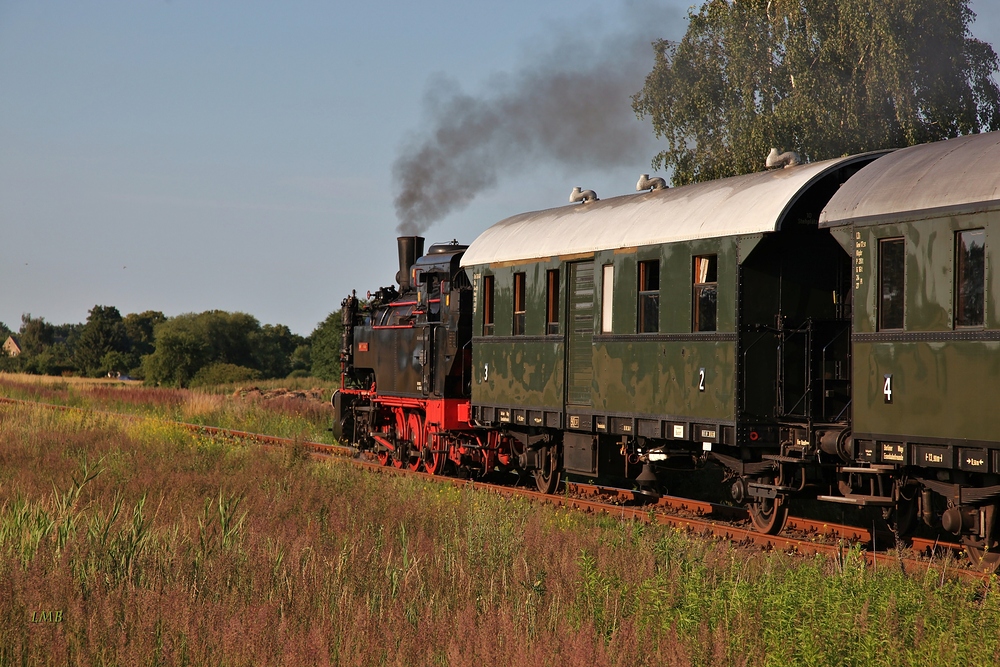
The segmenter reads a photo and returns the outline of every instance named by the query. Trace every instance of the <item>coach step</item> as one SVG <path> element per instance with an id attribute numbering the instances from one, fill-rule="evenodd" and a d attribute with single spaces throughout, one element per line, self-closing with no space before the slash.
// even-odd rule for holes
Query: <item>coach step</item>
<path id="1" fill-rule="evenodd" d="M 837 496 L 819 495 L 816 499 L 820 501 L 844 504 L 848 504 L 863 507 L 893 507 L 895 503 L 892 498 L 882 496 L 860 495 L 851 494 L 844 496 Z"/>

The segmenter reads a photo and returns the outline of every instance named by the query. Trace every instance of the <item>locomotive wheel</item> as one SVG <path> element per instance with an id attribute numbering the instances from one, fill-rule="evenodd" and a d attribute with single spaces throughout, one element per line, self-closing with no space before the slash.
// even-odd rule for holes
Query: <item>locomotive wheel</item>
<path id="1" fill-rule="evenodd" d="M 425 470 L 428 474 L 435 475 L 441 474 L 444 470 L 447 459 L 447 444 L 443 437 L 433 436 L 428 437 L 425 433 L 425 446 L 423 450 L 422 457 Z"/>
<path id="2" fill-rule="evenodd" d="M 543 464 L 542 467 L 534 471 L 534 476 L 536 487 L 542 494 L 550 494 L 555 492 L 559 485 L 561 478 L 561 473 L 559 469 L 558 445 L 551 445 L 546 447 L 544 453 L 541 458 Z"/>
<path id="3" fill-rule="evenodd" d="M 423 464 L 423 454 L 426 447 L 426 440 L 423 425 L 423 421 L 419 413 L 412 411 L 407 413 L 407 426 L 406 439 L 413 445 L 407 453 L 406 460 L 406 465 L 408 469 L 415 472 L 419 470 Z"/>
<path id="4" fill-rule="evenodd" d="M 391 464 L 393 457 L 393 452 L 387 449 L 384 449 L 376 453 L 376 457 L 379 462 L 381 466 L 388 466 Z"/>
<path id="5" fill-rule="evenodd" d="M 395 439 L 396 451 L 390 453 L 391 465 L 399 470 L 405 466 L 413 470 L 418 470 L 420 462 L 419 455 L 416 456 L 416 467 L 411 464 L 413 458 L 415 447 L 411 447 L 412 437 L 410 434 L 409 415 L 399 407 L 394 410 L 396 420 Z"/>
<path id="6" fill-rule="evenodd" d="M 408 456 L 408 448 L 407 443 L 401 441 L 397 443 L 398 450 L 392 453 L 391 463 L 392 467 L 399 469 L 403 468 L 404 464 L 401 456 Z"/>

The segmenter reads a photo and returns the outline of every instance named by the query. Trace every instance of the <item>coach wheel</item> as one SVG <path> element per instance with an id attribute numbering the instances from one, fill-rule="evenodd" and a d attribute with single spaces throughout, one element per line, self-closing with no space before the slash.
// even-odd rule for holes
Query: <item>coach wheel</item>
<path id="1" fill-rule="evenodd" d="M 974 569 L 983 572 L 995 572 L 1000 564 L 1000 547 L 994 539 L 992 547 L 986 545 L 986 540 L 978 536 L 962 536 L 961 542 Z"/>
<path id="2" fill-rule="evenodd" d="M 974 569 L 984 572 L 995 572 L 1000 564 L 1000 545 L 993 539 L 991 547 L 987 546 L 986 541 L 978 536 L 962 536 L 962 543 Z"/>
<path id="3" fill-rule="evenodd" d="M 760 533 L 773 535 L 779 533 L 783 528 L 788 515 L 787 498 L 780 494 L 774 498 L 765 498 L 751 497 L 749 501 L 748 510 L 755 529 Z M 773 484 L 775 479 L 768 478 L 760 480 L 762 483 Z"/>
<path id="4" fill-rule="evenodd" d="M 561 477 L 559 466 L 558 445 L 550 445 L 539 450 L 539 462 L 542 466 L 534 471 L 535 484 L 539 492 L 546 494 L 554 493 L 558 487 Z"/>
<path id="5" fill-rule="evenodd" d="M 761 533 L 774 535 L 781 531 L 787 518 L 788 510 L 785 499 L 780 496 L 772 499 L 755 499 L 748 508 L 752 522 L 756 530 Z"/>
<path id="6" fill-rule="evenodd" d="M 995 524 L 997 505 L 993 504 L 982 508 L 980 516 L 984 523 L 984 537 L 977 534 L 965 534 L 961 535 L 961 541 L 974 568 L 982 572 L 996 572 L 1000 563 L 1000 541 L 996 537 L 996 528 Z"/>
<path id="7" fill-rule="evenodd" d="M 901 486 L 896 491 L 896 504 L 892 507 L 883 508 L 883 517 L 890 530 L 898 537 L 904 538 L 912 535 L 916 529 L 919 518 L 919 499 L 920 487 L 915 485 Z"/>

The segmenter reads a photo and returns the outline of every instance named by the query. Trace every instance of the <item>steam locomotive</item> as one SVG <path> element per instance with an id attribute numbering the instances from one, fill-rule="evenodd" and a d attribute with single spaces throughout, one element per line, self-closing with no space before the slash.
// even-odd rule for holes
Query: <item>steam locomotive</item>
<path id="1" fill-rule="evenodd" d="M 659 179 L 640 178 L 636 194 L 601 200 L 591 191 L 574 190 L 573 205 L 513 216 L 487 229 L 471 245 L 435 244 L 424 255 L 421 237 L 398 238 L 399 283 L 360 300 L 353 294 L 343 301 L 342 387 L 334 396 L 337 436 L 391 465 L 440 474 L 449 471 L 482 475 L 505 471 L 531 475 L 541 492 L 554 492 L 565 474 L 657 491 L 678 468 L 718 465 L 733 500 L 746 504 L 758 531 L 780 532 L 792 498 L 874 508 L 902 535 L 924 522 L 959 536 L 975 564 L 990 571 L 1000 565 L 1000 409 L 1000 240 L 1000 132 L 781 168 L 671 189 Z"/>

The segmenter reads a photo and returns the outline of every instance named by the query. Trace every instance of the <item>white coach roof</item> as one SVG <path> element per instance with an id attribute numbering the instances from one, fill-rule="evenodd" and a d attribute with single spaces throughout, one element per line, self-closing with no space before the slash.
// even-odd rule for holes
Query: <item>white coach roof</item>
<path id="1" fill-rule="evenodd" d="M 689 240 L 777 231 L 784 215 L 807 188 L 825 175 L 853 161 L 871 159 L 871 155 L 848 157 L 649 192 L 606 199 L 517 215 L 498 222 L 479 235 L 464 254 L 461 264 L 465 266 L 532 259 Z"/>
<path id="2" fill-rule="evenodd" d="M 820 214 L 820 227 L 830 227 L 853 222 L 902 220 L 951 211 L 984 209 L 1000 207 L 1000 131 L 962 137 L 900 149 L 866 166 L 840 188 Z"/>

